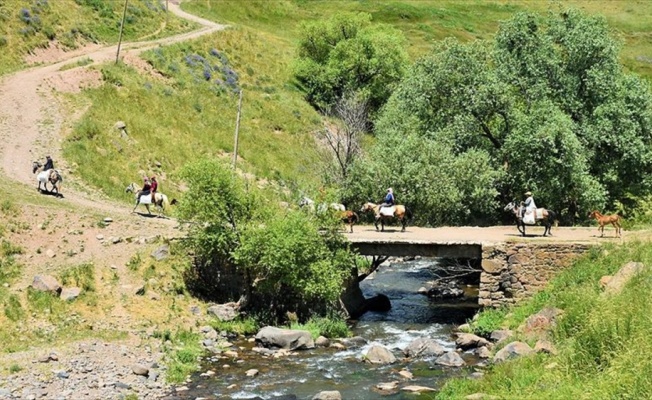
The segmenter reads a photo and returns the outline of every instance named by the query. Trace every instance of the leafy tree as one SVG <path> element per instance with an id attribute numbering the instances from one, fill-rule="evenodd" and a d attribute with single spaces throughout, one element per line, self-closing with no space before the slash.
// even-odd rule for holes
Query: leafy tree
<path id="1" fill-rule="evenodd" d="M 320 110 L 328 110 L 347 93 L 355 93 L 360 95 L 368 102 L 371 112 L 376 111 L 386 100 L 402 77 L 408 59 L 404 44 L 405 40 L 401 32 L 386 25 L 371 25 L 371 15 L 364 13 L 356 14 L 338 14 L 328 20 L 306 23 L 301 26 L 302 31 L 295 71 L 296 77 L 307 93 L 308 101 Z"/>
<path id="2" fill-rule="evenodd" d="M 639 78 L 623 71 L 618 61 L 619 42 L 611 37 L 605 20 L 572 10 L 544 17 L 522 12 L 502 24 L 493 44 L 479 41 L 464 45 L 451 38 L 439 43 L 431 54 L 416 62 L 384 107 L 376 124 L 377 145 L 388 151 L 387 145 L 399 138 L 417 142 L 412 146 L 414 151 L 436 148 L 450 166 L 457 160 L 467 160 L 466 168 L 474 164 L 468 160 L 475 159 L 486 167 L 488 172 L 469 176 L 464 185 L 471 185 L 466 191 L 472 193 L 479 187 L 484 189 L 483 196 L 489 195 L 491 189 L 498 188 L 500 201 L 519 199 L 525 190 L 535 190 L 538 204 L 561 211 L 569 221 L 582 211 L 650 194 L 652 165 L 652 96 L 649 86 Z M 374 148 L 359 168 L 364 171 L 364 165 L 402 164 L 398 170 L 412 170 L 428 182 L 429 191 L 414 181 L 405 191 L 426 190 L 425 197 L 437 198 L 434 186 L 446 187 L 448 202 L 456 198 L 450 170 L 444 167 L 435 170 L 428 165 L 433 160 L 424 156 L 395 158 L 390 149 L 386 154 Z M 427 219 L 433 223 L 458 223 L 462 215 L 459 211 Z M 415 214 L 431 212 L 421 208 L 413 210 Z M 419 206 L 432 206 L 424 201 Z M 468 207 L 459 202 L 457 208 Z"/>
<path id="3" fill-rule="evenodd" d="M 354 263 L 352 254 L 336 229 L 336 218 L 327 214 L 317 219 L 303 212 L 282 210 L 273 203 L 264 202 L 262 197 L 254 188 L 250 188 L 226 165 L 216 160 L 201 160 L 183 167 L 181 177 L 189 188 L 179 204 L 178 218 L 188 223 L 189 234 L 184 243 L 194 256 L 194 265 L 185 273 L 188 287 L 201 296 L 218 301 L 240 301 L 243 308 L 259 316 L 263 323 L 283 322 L 287 311 L 297 312 L 303 322 L 313 315 L 326 316 L 339 309 L 338 299 L 345 277 L 350 274 Z M 323 226 L 327 228 L 321 233 L 318 228 Z"/>

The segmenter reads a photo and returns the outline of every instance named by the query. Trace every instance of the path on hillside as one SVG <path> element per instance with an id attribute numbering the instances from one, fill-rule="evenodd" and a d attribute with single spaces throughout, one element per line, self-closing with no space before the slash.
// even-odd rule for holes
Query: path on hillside
<path id="1" fill-rule="evenodd" d="M 61 155 L 61 144 L 64 138 L 63 134 L 64 112 L 59 109 L 60 105 L 46 82 L 72 75 L 60 71 L 62 66 L 76 63 L 80 60 L 89 58 L 93 60 L 92 65 L 115 60 L 117 45 L 87 50 L 87 52 L 79 51 L 66 54 L 67 58 L 52 64 L 28 69 L 3 78 L 0 83 L 0 167 L 8 178 L 36 188 L 36 177 L 31 172 L 32 160 L 43 160 L 46 154 L 52 155 L 56 168 L 66 170 L 66 164 Z M 120 57 L 133 56 L 159 45 L 165 45 L 192 39 L 224 29 L 225 26 L 183 12 L 175 1 L 169 1 L 169 11 L 182 18 L 203 25 L 200 29 L 190 32 L 152 41 L 122 43 Z M 73 189 L 67 183 L 76 177 L 63 173 L 64 183 L 62 190 L 66 202 L 106 212 L 130 213 L 129 206 L 99 197 L 96 193 L 92 196 Z M 77 71 L 84 67 L 77 67 Z"/>

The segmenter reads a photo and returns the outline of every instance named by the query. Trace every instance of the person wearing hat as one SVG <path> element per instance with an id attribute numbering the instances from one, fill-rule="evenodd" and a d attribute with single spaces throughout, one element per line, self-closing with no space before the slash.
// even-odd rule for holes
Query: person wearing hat
<path id="1" fill-rule="evenodd" d="M 535 212 L 536 210 L 536 205 L 533 198 L 532 193 L 528 190 L 525 194 L 526 198 L 522 212 L 522 216 L 523 218 L 525 214 L 529 212 Z"/>
<path id="2" fill-rule="evenodd" d="M 395 198 L 393 193 L 393 189 L 391 187 L 387 189 L 387 193 L 384 199 L 384 202 L 379 205 L 378 211 L 379 215 L 381 210 L 384 207 L 390 207 L 394 205 L 395 203 Z"/>

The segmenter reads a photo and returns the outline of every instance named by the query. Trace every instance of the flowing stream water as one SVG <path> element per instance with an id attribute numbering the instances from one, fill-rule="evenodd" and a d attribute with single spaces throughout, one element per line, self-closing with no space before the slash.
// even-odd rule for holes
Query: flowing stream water
<path id="1" fill-rule="evenodd" d="M 193 376 L 188 398 L 201 397 L 223 399 L 272 399 L 284 395 L 295 395 L 299 399 L 311 399 L 316 393 L 326 390 L 338 390 L 344 399 L 405 399 L 432 398 L 433 394 L 418 396 L 398 390 L 391 393 L 376 391 L 375 386 L 382 382 L 400 381 L 398 388 L 408 385 L 419 385 L 438 389 L 448 378 L 470 373 L 470 368 L 460 369 L 436 366 L 432 359 L 404 360 L 402 351 L 412 340 L 422 337 L 433 338 L 447 350 L 454 350 L 455 346 L 451 333 L 453 326 L 462 323 L 473 316 L 477 310 L 477 287 L 464 287 L 468 300 L 449 304 L 437 303 L 416 291 L 433 279 L 433 272 L 437 267 L 437 260 L 424 260 L 395 263 L 388 266 L 384 265 L 359 285 L 367 298 L 382 292 L 390 298 L 392 305 L 391 311 L 383 313 L 370 312 L 364 315 L 353 327 L 353 334 L 365 338 L 369 343 L 360 347 L 339 351 L 328 348 L 300 351 L 289 357 L 274 359 L 265 358 L 251 351 L 252 343 L 234 343 L 246 349 L 239 350 L 240 363 L 226 362 L 222 359 L 205 364 L 202 370 L 211 369 L 217 372 L 213 377 Z M 363 355 L 372 344 L 380 344 L 391 350 L 399 360 L 396 364 L 380 366 L 367 364 L 361 361 Z M 397 374 L 404 368 L 415 376 L 409 382 Z M 259 369 L 259 374 L 254 377 L 246 377 L 244 372 L 252 368 Z M 477 361 L 472 354 L 466 353 L 461 356 L 470 364 Z"/>

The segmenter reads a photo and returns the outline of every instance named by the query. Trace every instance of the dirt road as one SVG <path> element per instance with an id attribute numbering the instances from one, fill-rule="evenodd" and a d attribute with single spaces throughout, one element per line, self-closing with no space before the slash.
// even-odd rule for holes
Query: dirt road
<path id="1" fill-rule="evenodd" d="M 117 45 L 99 48 L 95 46 L 79 51 L 63 54 L 63 59 L 52 64 L 28 69 L 3 78 L 0 84 L 0 160 L 0 168 L 8 178 L 24 184 L 36 187 L 36 179 L 31 170 L 32 160 L 43 159 L 46 154 L 51 154 L 56 162 L 55 167 L 66 169 L 65 162 L 60 155 L 63 132 L 64 115 L 47 83 L 54 81 L 60 82 L 69 79 L 75 79 L 83 67 L 79 67 L 72 71 L 59 71 L 62 67 L 90 57 L 95 65 L 116 59 Z M 225 26 L 185 13 L 173 2 L 169 2 L 169 11 L 180 17 L 201 24 L 202 28 L 191 32 L 153 41 L 124 43 L 121 48 L 121 56 L 132 56 L 159 45 L 170 44 L 196 38 L 225 28 Z M 106 199 L 98 199 L 96 193 L 92 196 L 72 189 L 65 183 L 75 178 L 64 174 L 64 184 L 63 191 L 66 202 L 107 212 L 129 212 L 129 207 Z"/>

